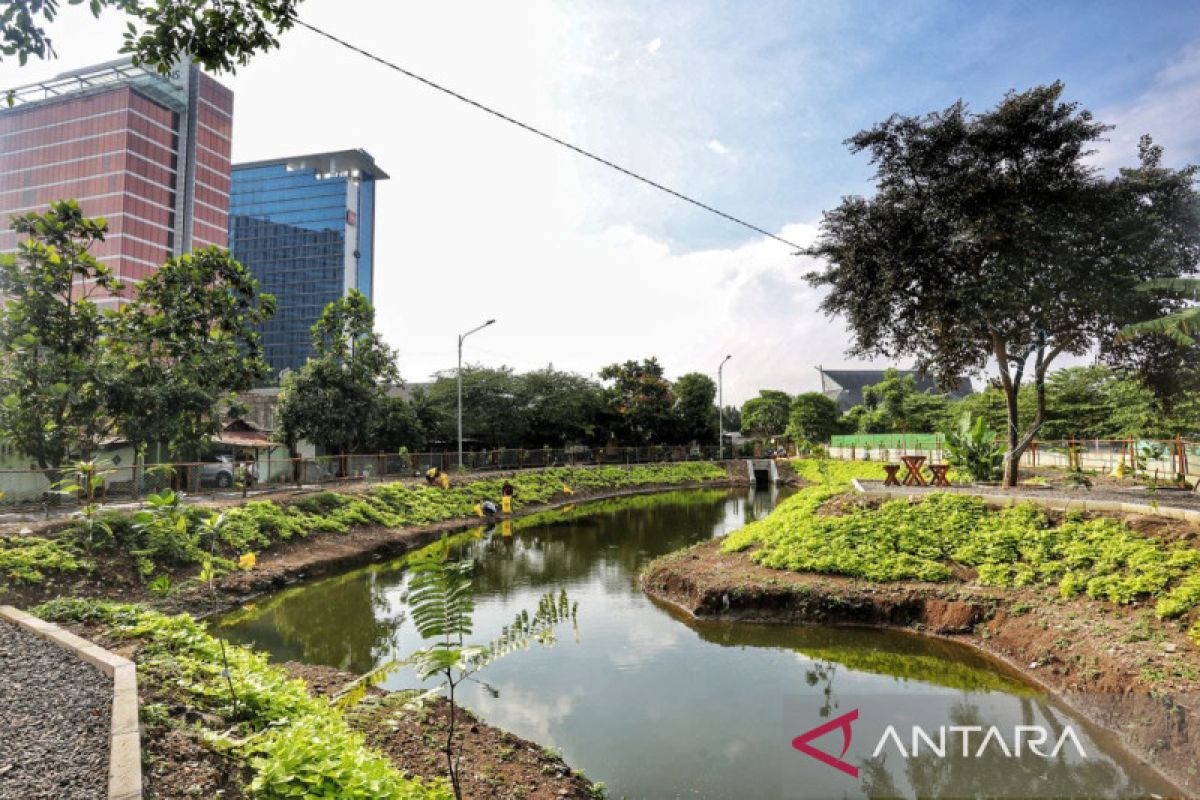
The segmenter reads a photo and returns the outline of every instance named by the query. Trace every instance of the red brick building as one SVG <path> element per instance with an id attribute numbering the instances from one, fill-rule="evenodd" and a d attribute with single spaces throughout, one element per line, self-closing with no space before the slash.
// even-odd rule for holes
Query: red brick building
<path id="1" fill-rule="evenodd" d="M 210 245 L 227 246 L 233 93 L 194 66 L 182 66 L 167 76 L 120 61 L 65 73 L 53 79 L 16 90 L 14 107 L 0 110 L 0 252 L 15 252 L 18 238 L 8 227 L 10 215 L 45 210 L 52 200 L 77 199 L 86 215 L 106 217 L 111 231 L 106 241 L 91 251 L 127 284 L 145 278 L 168 258 Z"/>

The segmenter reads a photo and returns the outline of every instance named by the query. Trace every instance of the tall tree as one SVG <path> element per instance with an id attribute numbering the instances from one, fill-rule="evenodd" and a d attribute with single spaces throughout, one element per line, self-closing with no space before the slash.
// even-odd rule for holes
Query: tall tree
<path id="1" fill-rule="evenodd" d="M 108 227 L 103 219 L 87 219 L 75 201 L 53 202 L 48 212 L 15 217 L 12 222 L 14 232 L 26 235 L 15 256 L 0 256 L 0 292 L 7 300 L 0 308 L 0 435 L 13 447 L 30 456 L 40 468 L 50 470 L 50 479 L 56 481 L 58 468 L 70 461 L 90 458 L 111 429 L 111 419 L 105 412 L 106 382 L 113 372 L 104 362 L 105 343 L 113 329 L 112 317 L 99 309 L 94 298 L 120 291 L 120 285 L 108 268 L 88 253 L 93 244 L 103 241 Z"/>
<path id="2" fill-rule="evenodd" d="M 135 445 L 154 442 L 166 444 L 174 459 L 194 459 L 220 429 L 221 417 L 235 403 L 237 394 L 251 388 L 268 374 L 256 328 L 274 313 L 275 302 L 271 294 L 259 294 L 257 280 L 226 251 L 213 247 L 169 260 L 138 285 L 135 298 L 117 314 L 118 328 L 110 349 L 118 370 L 110 382 L 108 402 L 122 435 Z"/>
<path id="3" fill-rule="evenodd" d="M 550 365 L 544 369 L 529 372 L 520 376 L 520 397 L 526 420 L 525 444 L 533 447 L 546 446 L 560 447 L 566 444 L 587 444 L 595 439 L 598 418 L 603 404 L 602 387 L 594 381 L 584 376 L 555 369 Z"/>
<path id="4" fill-rule="evenodd" d="M 709 376 L 702 373 L 689 373 L 679 377 L 675 382 L 673 388 L 676 399 L 674 411 L 676 416 L 677 440 L 682 443 L 696 442 L 706 445 L 714 443 L 718 434 L 717 408 L 715 402 L 717 390 L 715 383 Z"/>
<path id="5" fill-rule="evenodd" d="M 831 436 L 840 430 L 840 411 L 837 402 L 819 392 L 807 392 L 795 397 L 791 405 L 787 433 L 797 441 L 816 443 L 828 442 Z"/>
<path id="6" fill-rule="evenodd" d="M 632 360 L 609 365 L 600 370 L 599 377 L 610 384 L 605 391 L 606 404 L 616 419 L 616 436 L 622 443 L 632 445 L 659 444 L 670 438 L 674 397 L 670 382 L 664 377 L 664 369 L 654 356 L 640 362 Z"/>
<path id="7" fill-rule="evenodd" d="M 426 445 L 426 430 L 414 404 L 402 397 L 385 396 L 373 419 L 367 447 L 370 451 L 379 453 L 394 452 L 403 447 L 415 452 Z"/>
<path id="8" fill-rule="evenodd" d="M 912 375 L 902 374 L 894 368 L 888 368 L 879 383 L 864 387 L 862 408 L 852 409 L 858 431 L 866 433 L 889 433 L 932 432 L 940 428 L 948 403 L 946 396 L 934 393 L 918 391 Z"/>
<path id="9" fill-rule="evenodd" d="M 731 432 L 737 432 L 741 430 L 741 411 L 737 406 L 731 405 L 727 405 L 722 410 L 723 429 L 727 434 Z"/>
<path id="10" fill-rule="evenodd" d="M 765 438 L 784 434 L 788 425 L 792 399 L 786 392 L 775 390 L 761 390 L 758 397 L 748 400 L 741 409 L 742 432 L 756 438 Z"/>
<path id="11" fill-rule="evenodd" d="M 399 382 L 395 352 L 374 329 L 374 310 L 366 297 L 355 289 L 346 296 L 328 304 L 312 330 L 314 356 L 299 370 L 287 376 L 281 389 L 277 415 L 281 438 L 293 449 L 297 440 L 306 439 L 320 446 L 328 453 L 342 456 L 362 450 L 372 435 L 374 421 L 385 405 L 387 384 Z M 344 471 L 344 458 L 338 469 Z"/>
<path id="12" fill-rule="evenodd" d="M 517 447 L 523 442 L 527 428 L 527 416 L 523 407 L 521 378 L 508 366 L 493 368 L 475 364 L 464 366 L 462 372 L 463 435 L 468 442 L 487 447 Z M 427 401 L 436 409 L 439 422 L 436 438 L 444 442 L 454 442 L 457 437 L 457 375 L 453 372 L 438 375 L 426 393 Z"/>
<path id="13" fill-rule="evenodd" d="M 850 197 L 823 216 L 820 238 L 807 253 L 827 261 L 826 269 L 807 276 L 814 284 L 830 288 L 821 308 L 847 317 L 853 338 L 851 353 L 876 357 L 909 356 L 944 383 L 994 362 L 1007 405 L 1005 483 L 1017 484 L 1019 458 L 1046 420 L 1045 379 L 1049 367 L 1061 353 L 1081 354 L 1112 333 L 1130 312 L 1132 288 L 1148 280 L 1176 277 L 1195 268 L 1200 246 L 1200 227 L 1195 225 L 1197 201 L 1190 172 L 1163 169 L 1151 144 L 1143 142 L 1140 167 L 1109 181 L 1083 160 L 1107 129 L 1075 104 L 1061 102 L 1061 83 L 1007 95 L 995 109 L 972 115 L 962 102 L 923 117 L 893 117 L 849 139 L 852 152 L 868 151 L 877 172 L 874 198 Z M 1027 375 L 1034 389 L 1035 412 L 1028 427 L 1020 427 L 1020 389 Z"/>

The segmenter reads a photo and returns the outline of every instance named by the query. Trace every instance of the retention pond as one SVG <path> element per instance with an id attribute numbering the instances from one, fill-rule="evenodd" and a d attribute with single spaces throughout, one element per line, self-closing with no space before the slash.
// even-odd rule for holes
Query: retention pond
<path id="1" fill-rule="evenodd" d="M 533 609 L 544 592 L 563 588 L 579 605 L 578 630 L 562 629 L 556 646 L 511 654 L 462 687 L 460 699 L 490 723 L 562 752 L 568 763 L 607 785 L 609 797 L 654 798 L 864 797 L 869 796 L 1139 797 L 1172 794 L 1171 787 L 1057 703 L 999 663 L 953 642 L 895 631 L 698 621 L 648 599 L 637 587 L 637 574 L 646 561 L 732 530 L 772 510 L 779 492 L 713 489 L 681 491 L 579 505 L 456 535 L 454 556 L 476 559 L 476 642 L 487 642 L 522 609 Z M 278 660 L 293 660 L 364 673 L 422 646 L 415 630 L 404 621 L 405 563 L 402 559 L 293 587 L 218 620 L 215 631 L 235 642 L 252 644 Z M 1045 730 L 1049 754 L 1067 726 L 1077 733 L 1080 748 L 1070 741 L 1048 758 L 1012 757 L 1014 730 L 1024 725 L 1026 743 Z M 793 747 L 793 739 L 825 723 L 830 730 L 810 743 L 829 757 L 816 759 Z M 938 746 L 940 730 L 951 728 L 943 757 L 932 747 L 910 752 L 916 726 Z M 389 675 L 385 688 L 412 688 L 416 678 L 404 669 Z M 1006 741 L 976 750 L 993 725 Z M 841 719 L 854 740 L 843 757 Z M 858 774 L 830 765 L 841 761 Z"/>

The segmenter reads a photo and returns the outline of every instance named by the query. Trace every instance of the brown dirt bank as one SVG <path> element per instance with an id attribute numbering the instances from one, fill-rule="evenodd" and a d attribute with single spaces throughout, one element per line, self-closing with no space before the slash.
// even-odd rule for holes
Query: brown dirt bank
<path id="1" fill-rule="evenodd" d="M 457 713 L 456 738 L 462 756 L 464 796 L 471 798 L 495 798 L 533 800 L 583 799 L 598 796 L 591 782 L 566 764 L 558 754 L 530 741 L 484 723 L 469 711 L 460 707 Z M 389 693 L 372 687 L 367 695 L 347 716 L 351 726 L 364 734 L 371 745 L 389 756 L 395 764 L 410 774 L 428 778 L 445 777 L 445 755 L 437 747 L 444 742 L 448 727 L 448 702 L 440 697 L 427 701 L 418 709 L 405 709 L 408 693 Z M 333 696 L 356 678 L 353 674 L 336 668 L 288 662 L 282 665 L 292 675 L 305 681 L 315 696 Z"/>
<path id="2" fill-rule="evenodd" d="M 463 530 L 491 521 L 470 517 L 401 528 L 357 527 L 344 534 L 327 532 L 279 543 L 257 554 L 257 564 L 253 570 L 226 575 L 218 580 L 217 612 L 229 610 L 263 594 L 309 579 L 335 573 L 368 563 L 389 559 L 430 543 L 442 535 Z M 97 554 L 91 558 L 97 563 L 91 572 L 77 574 L 50 574 L 43 583 L 0 587 L 0 601 L 25 609 L 55 597 L 66 596 L 142 603 L 166 611 L 208 615 L 215 611 L 207 589 L 193 581 L 200 569 L 194 565 L 168 572 L 176 588 L 167 599 L 153 595 L 127 560 Z M 724 462 L 729 474 L 728 480 L 658 484 L 607 490 L 580 490 L 543 504 L 529 504 L 505 519 L 516 519 L 557 507 L 589 501 L 669 491 L 704 488 L 725 488 L 749 485 L 749 479 L 739 469 L 743 462 Z M 61 528 L 61 521 L 53 521 L 48 529 Z M 504 474 L 488 474 L 479 477 L 493 478 Z M 300 500 L 306 493 L 290 498 Z"/>
<path id="3" fill-rule="evenodd" d="M 780 571 L 753 564 L 747 553 L 725 554 L 716 539 L 658 559 L 643 570 L 640 580 L 645 593 L 697 617 L 795 624 L 857 625 L 902 628 L 955 639 L 1008 663 L 1031 681 L 1057 696 L 1091 722 L 1112 733 L 1133 754 L 1153 767 L 1189 797 L 1200 795 L 1200 653 L 1175 623 L 1160 623 L 1146 605 L 1119 606 L 1090 600 L 1062 600 L 1055 593 L 1037 590 L 1003 590 L 957 582 L 943 584 L 912 582 L 880 584 L 845 577 Z"/>

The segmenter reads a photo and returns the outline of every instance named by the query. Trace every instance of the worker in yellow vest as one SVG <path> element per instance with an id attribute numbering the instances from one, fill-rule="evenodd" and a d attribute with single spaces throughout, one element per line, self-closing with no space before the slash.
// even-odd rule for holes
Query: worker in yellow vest
<path id="1" fill-rule="evenodd" d="M 503 514 L 511 514 L 513 511 L 513 499 L 515 495 L 515 489 L 511 483 L 506 480 L 502 487 L 501 510 Z"/>

